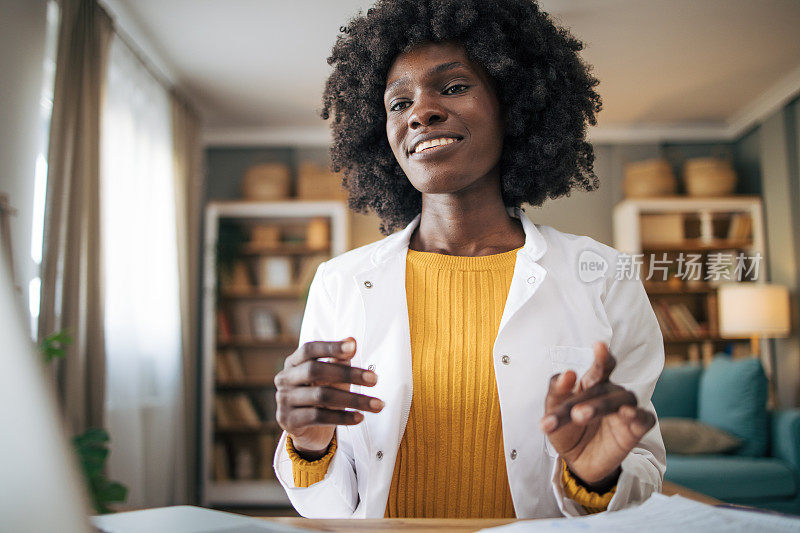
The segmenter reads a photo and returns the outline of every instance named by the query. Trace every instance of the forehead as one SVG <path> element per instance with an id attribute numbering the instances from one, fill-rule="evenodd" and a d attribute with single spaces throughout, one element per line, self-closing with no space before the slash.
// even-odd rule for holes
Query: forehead
<path id="1" fill-rule="evenodd" d="M 467 57 L 464 47 L 457 43 L 426 43 L 398 55 L 389 70 L 386 81 L 387 87 L 394 82 L 404 78 L 408 79 L 422 77 L 435 71 L 436 67 L 447 66 L 454 69 L 459 64 L 463 67 L 479 74 L 480 68 Z"/>

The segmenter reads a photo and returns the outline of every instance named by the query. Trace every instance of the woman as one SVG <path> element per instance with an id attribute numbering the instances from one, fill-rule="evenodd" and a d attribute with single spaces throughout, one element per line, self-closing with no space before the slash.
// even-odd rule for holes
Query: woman
<path id="1" fill-rule="evenodd" d="M 334 143 L 331 151 L 335 170 L 343 171 L 352 209 L 373 209 L 383 220 L 383 232 L 402 231 L 323 263 L 312 283 L 298 350 L 287 358 L 284 370 L 276 378 L 279 425 L 285 430 L 275 456 L 275 470 L 297 511 L 308 517 L 553 517 L 619 509 L 659 491 L 666 462 L 650 397 L 664 361 L 661 333 L 640 281 L 614 278 L 618 252 L 593 240 L 531 223 L 518 208 L 523 202 L 537 205 L 578 188 L 595 189 L 592 146 L 584 141 L 586 122 L 593 124 L 601 101 L 593 88 L 597 83 L 577 54 L 583 46 L 528 0 L 384 0 L 350 22 L 328 61 L 335 67 L 325 89 L 323 118 L 333 117 Z M 605 268 L 593 278 L 580 270 L 588 260 Z"/>

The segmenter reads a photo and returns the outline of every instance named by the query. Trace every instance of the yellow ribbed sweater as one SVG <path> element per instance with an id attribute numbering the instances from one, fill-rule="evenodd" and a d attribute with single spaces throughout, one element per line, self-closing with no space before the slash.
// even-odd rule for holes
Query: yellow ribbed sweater
<path id="1" fill-rule="evenodd" d="M 493 347 L 513 274 L 517 250 L 488 256 L 470 257 L 453 256 L 408 250 L 406 281 L 412 356 L 413 394 L 409 417 L 396 460 L 385 517 L 452 517 L 456 518 L 515 517 L 507 478 L 499 402 L 492 360 Z M 335 438 L 325 457 L 313 462 L 305 461 L 296 454 L 289 438 L 287 448 L 292 459 L 296 486 L 308 486 L 323 479 L 336 447 Z M 600 496 L 583 490 L 564 468 L 562 479 L 567 494 L 593 512 L 606 509 L 613 492 Z"/>

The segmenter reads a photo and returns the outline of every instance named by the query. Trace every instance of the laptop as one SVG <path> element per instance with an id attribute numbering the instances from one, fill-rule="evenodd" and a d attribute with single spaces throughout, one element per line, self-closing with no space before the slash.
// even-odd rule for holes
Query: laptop
<path id="1" fill-rule="evenodd" d="M 22 305 L 13 289 L 6 254 L 0 241 L 0 432 L 0 533 L 41 532 L 83 533 L 97 531 L 120 533 L 147 532 L 194 533 L 212 533 L 301 532 L 309 530 L 243 516 L 190 506 L 178 506 L 93 517 L 89 517 L 88 497 L 64 432 L 51 390 L 46 384 L 39 354 L 27 333 Z"/>

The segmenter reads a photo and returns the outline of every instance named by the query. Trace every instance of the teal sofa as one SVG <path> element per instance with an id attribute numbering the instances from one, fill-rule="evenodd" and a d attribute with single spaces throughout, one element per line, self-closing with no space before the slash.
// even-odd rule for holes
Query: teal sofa
<path id="1" fill-rule="evenodd" d="M 660 420 L 671 417 L 694 419 L 727 432 L 742 440 L 742 445 L 732 453 L 708 455 L 676 455 L 667 450 L 667 465 L 665 479 L 726 502 L 746 505 L 800 515 L 800 409 L 766 410 L 767 381 L 760 363 L 757 359 L 730 360 L 726 355 L 719 355 L 704 369 L 696 364 L 665 368 L 656 386 L 653 402 Z"/>

